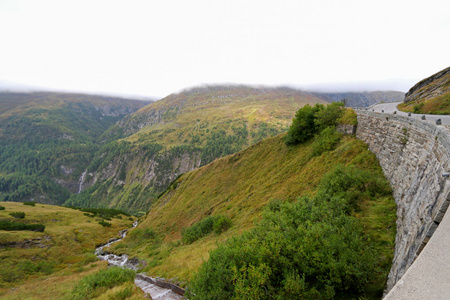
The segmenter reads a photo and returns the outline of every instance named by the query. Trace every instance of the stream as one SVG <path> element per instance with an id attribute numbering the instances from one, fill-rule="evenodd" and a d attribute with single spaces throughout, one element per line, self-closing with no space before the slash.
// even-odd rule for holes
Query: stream
<path id="1" fill-rule="evenodd" d="M 139 262 L 135 259 L 129 259 L 128 255 L 117 255 L 104 251 L 104 249 L 121 240 L 126 236 L 128 229 L 126 229 L 119 232 L 120 236 L 119 238 L 115 238 L 110 240 L 105 244 L 96 248 L 95 255 L 101 260 L 105 260 L 109 262 L 107 264 L 121 267 L 130 269 L 137 270 L 139 266 Z M 184 297 L 176 293 L 170 289 L 161 287 L 155 284 L 151 283 L 157 281 L 153 278 L 149 277 L 142 274 L 138 274 L 135 279 L 135 285 L 139 287 L 145 293 L 150 295 L 153 300 L 174 300 L 185 299 Z M 135 221 L 132 228 L 134 228 L 138 225 L 138 221 Z"/>

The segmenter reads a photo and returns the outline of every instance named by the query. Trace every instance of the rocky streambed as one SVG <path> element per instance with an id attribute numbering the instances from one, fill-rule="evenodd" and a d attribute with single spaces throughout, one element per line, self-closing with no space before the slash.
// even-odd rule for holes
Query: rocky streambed
<path id="1" fill-rule="evenodd" d="M 145 292 L 143 293 L 149 294 L 153 300 L 172 300 L 185 299 L 182 295 L 184 294 L 184 290 L 177 286 L 159 279 L 150 277 L 143 274 L 137 274 L 135 280 L 135 284 Z M 143 265 L 138 259 L 134 258 L 130 259 L 128 255 L 118 255 L 106 252 L 104 249 L 121 240 L 126 236 L 128 230 L 126 229 L 119 232 L 120 237 L 109 240 L 106 244 L 99 246 L 95 251 L 95 255 L 101 260 L 108 261 L 108 264 L 125 268 L 136 270 Z M 135 228 L 139 223 L 135 221 L 132 228 Z"/>

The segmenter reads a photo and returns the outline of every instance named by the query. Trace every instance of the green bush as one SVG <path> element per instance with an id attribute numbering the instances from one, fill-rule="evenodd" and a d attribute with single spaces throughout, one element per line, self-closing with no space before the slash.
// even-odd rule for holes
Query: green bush
<path id="1" fill-rule="evenodd" d="M 321 104 L 316 104 L 313 108 L 308 104 L 298 110 L 294 118 L 286 136 L 285 141 L 287 145 L 293 145 L 304 142 L 328 127 L 337 125 L 339 120 L 344 114 L 345 110 L 341 102 L 334 102 L 325 106 Z"/>
<path id="2" fill-rule="evenodd" d="M 317 128 L 319 132 L 330 126 L 335 126 L 338 124 L 338 120 L 344 115 L 345 109 L 342 102 L 332 102 L 316 112 L 314 121 Z"/>
<path id="3" fill-rule="evenodd" d="M 32 201 L 25 201 L 24 203 L 23 201 L 23 205 L 34 206 L 35 206 L 36 202 Z"/>
<path id="4" fill-rule="evenodd" d="M 218 234 L 219 235 L 223 232 L 224 232 L 230 228 L 232 224 L 231 220 L 229 217 L 221 215 L 219 215 L 214 219 L 213 228 L 214 233 Z"/>
<path id="5" fill-rule="evenodd" d="M 99 221 L 98 223 L 104 227 L 111 227 L 111 223 L 107 222 L 103 220 Z"/>
<path id="6" fill-rule="evenodd" d="M 18 218 L 22 219 L 25 218 L 25 213 L 23 212 L 12 212 L 8 214 L 14 217 L 14 218 Z"/>
<path id="7" fill-rule="evenodd" d="M 24 230 L 33 231 L 43 232 L 45 229 L 45 225 L 39 224 L 27 224 L 15 222 L 13 222 L 5 220 L 0 220 L 0 230 L 13 231 L 20 231 Z"/>
<path id="8" fill-rule="evenodd" d="M 317 156 L 320 155 L 325 152 L 328 151 L 334 150 L 336 146 L 342 138 L 342 134 L 336 131 L 335 127 L 334 126 L 330 126 L 326 128 L 315 137 L 312 147 L 313 149 L 313 155 Z"/>
<path id="9" fill-rule="evenodd" d="M 184 244 L 190 244 L 203 237 L 214 231 L 217 235 L 227 230 L 231 227 L 231 221 L 228 217 L 221 215 L 215 216 L 209 216 L 194 224 L 190 228 L 185 228 L 182 232 L 182 240 Z"/>
<path id="10" fill-rule="evenodd" d="M 4 206 L 0 206 L 0 210 L 5 210 L 5 207 Z"/>
<path id="11" fill-rule="evenodd" d="M 298 110 L 293 118 L 292 123 L 285 138 L 286 145 L 294 145 L 305 141 L 312 137 L 316 133 L 315 117 L 317 112 L 323 109 L 323 105 L 317 104 L 313 107 L 308 104 Z"/>
<path id="12" fill-rule="evenodd" d="M 75 286 L 69 298 L 72 299 L 90 299 L 95 297 L 102 293 L 106 289 L 108 289 L 126 282 L 133 282 L 136 274 L 135 271 L 128 269 L 123 269 L 119 267 L 112 267 L 107 269 L 106 269 L 85 277 Z"/>
<path id="13" fill-rule="evenodd" d="M 264 212 L 262 221 L 249 231 L 240 236 L 233 237 L 211 252 L 209 260 L 203 264 L 188 286 L 187 297 L 191 299 L 356 299 L 364 299 L 375 279 L 381 277 L 384 285 L 385 280 L 377 265 L 380 254 L 365 237 L 364 229 L 361 223 L 353 214 L 358 205 L 370 197 L 371 189 L 376 189 L 375 198 L 389 192 L 389 188 L 378 183 L 375 176 L 366 171 L 354 167 L 338 166 L 323 177 L 319 185 L 317 194 L 312 198 L 300 198 L 294 203 L 284 203 L 279 200 L 270 201 Z M 384 270 L 387 276 L 388 269 Z"/>

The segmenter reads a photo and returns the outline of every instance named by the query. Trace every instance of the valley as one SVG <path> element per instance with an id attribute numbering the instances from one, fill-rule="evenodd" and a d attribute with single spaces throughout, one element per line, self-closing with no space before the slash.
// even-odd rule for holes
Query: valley
<path id="1" fill-rule="evenodd" d="M 136 270 L 107 268 L 108 263 L 97 260 L 94 249 L 127 228 L 131 228 L 125 238 L 100 250 L 132 258 L 137 270 L 185 288 L 188 299 L 281 297 L 286 298 L 381 299 L 394 254 L 396 227 L 396 206 L 391 189 L 376 158 L 362 141 L 342 131 L 353 132 L 357 123 L 355 111 L 341 107 L 339 98 L 355 97 L 349 103 L 365 106 L 375 98 L 393 102 L 402 94 L 393 92 L 325 94 L 304 92 L 285 87 L 205 86 L 179 92 L 152 103 L 96 96 L 90 99 L 80 95 L 34 94 L 34 100 L 18 94 L 2 95 L 7 100 L 1 110 L 0 195 L 5 210 L 0 210 L 0 221 L 15 227 L 16 231 L 1 231 L 2 277 L 0 295 L 6 299 L 60 298 L 65 299 L 143 299 L 145 293 L 134 285 Z M 42 231 L 17 231 L 21 228 L 37 228 L 42 225 Z M 140 220 L 137 228 L 131 227 L 137 216 Z M 37 284 L 42 280 L 58 287 Z"/>

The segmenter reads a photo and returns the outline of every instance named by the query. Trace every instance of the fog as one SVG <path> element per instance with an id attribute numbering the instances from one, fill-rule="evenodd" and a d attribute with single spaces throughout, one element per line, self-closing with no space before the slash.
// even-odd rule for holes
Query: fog
<path id="1" fill-rule="evenodd" d="M 196 85 L 230 83 L 274 86 L 287 85 L 318 90 L 341 91 L 350 89 L 371 90 L 406 90 L 418 81 L 448 67 L 450 63 L 448 52 L 450 41 L 447 37 L 450 30 L 450 0 L 411 1 L 401 0 L 396 1 L 386 0 L 369 1 L 295 0 L 278 1 L 272 0 L 208 0 L 124 1 L 108 0 L 87 1 L 25 0 L 17 1 L 1 0 L 0 5 L 0 29 L 2 45 L 0 49 L 0 83 L 11 88 L 36 88 L 118 95 L 129 95 L 161 98 L 171 93 Z"/>

